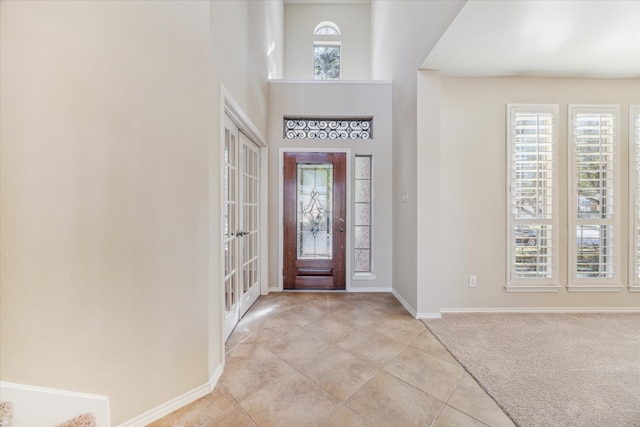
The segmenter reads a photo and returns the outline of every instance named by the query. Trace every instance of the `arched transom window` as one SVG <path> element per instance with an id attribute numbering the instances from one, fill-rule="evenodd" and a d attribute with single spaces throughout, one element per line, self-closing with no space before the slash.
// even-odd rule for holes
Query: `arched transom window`
<path id="1" fill-rule="evenodd" d="M 338 27 L 335 23 L 329 21 L 325 21 L 318 24 L 315 29 L 314 32 L 315 35 L 333 35 L 335 36 L 340 35 L 340 31 Z"/>

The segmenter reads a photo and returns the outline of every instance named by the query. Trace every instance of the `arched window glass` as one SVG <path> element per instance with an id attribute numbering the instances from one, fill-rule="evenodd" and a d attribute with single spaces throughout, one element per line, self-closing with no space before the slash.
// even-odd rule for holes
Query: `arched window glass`
<path id="1" fill-rule="evenodd" d="M 315 28 L 314 35 L 318 36 L 318 40 L 314 41 L 314 79 L 319 80 L 332 80 L 340 78 L 340 64 L 341 44 L 339 39 L 340 31 L 338 27 L 335 23 L 329 21 L 325 21 L 319 23 Z"/>
<path id="2" fill-rule="evenodd" d="M 315 29 L 314 32 L 315 35 L 331 35 L 335 36 L 340 35 L 340 31 L 338 27 L 334 22 L 325 21 L 318 24 Z"/>

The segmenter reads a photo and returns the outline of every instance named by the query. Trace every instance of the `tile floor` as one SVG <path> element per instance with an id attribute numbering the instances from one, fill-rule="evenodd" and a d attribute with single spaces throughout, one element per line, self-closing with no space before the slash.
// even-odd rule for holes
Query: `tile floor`
<path id="1" fill-rule="evenodd" d="M 223 375 L 212 393 L 152 424 L 153 427 L 178 426 L 342 426 L 514 426 L 511 421 L 433 336 L 421 322 L 411 317 L 392 295 L 367 293 L 273 293 L 259 299 L 239 323 L 226 344 L 226 365 Z"/>

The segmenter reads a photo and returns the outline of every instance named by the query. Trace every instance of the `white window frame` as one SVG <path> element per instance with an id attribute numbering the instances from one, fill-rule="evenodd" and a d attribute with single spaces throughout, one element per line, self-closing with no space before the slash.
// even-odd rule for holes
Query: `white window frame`
<path id="1" fill-rule="evenodd" d="M 316 25 L 316 26 L 313 33 L 317 36 L 322 36 L 326 35 L 333 36 L 339 36 L 341 33 L 339 28 L 334 22 L 328 21 L 323 21 Z M 335 31 L 336 34 L 320 34 L 320 30 L 324 29 L 325 28 L 330 28 Z"/>
<path id="2" fill-rule="evenodd" d="M 622 177 L 620 143 L 620 109 L 619 105 L 595 105 L 569 104 L 568 109 L 568 169 L 569 173 L 568 204 L 568 261 L 569 269 L 567 290 L 572 291 L 609 291 L 616 292 L 624 287 L 621 283 L 622 271 L 623 248 L 621 241 L 623 236 L 621 232 L 621 211 L 614 211 L 611 218 L 595 218 L 582 219 L 576 218 L 579 207 L 576 156 L 576 145 L 575 116 L 580 113 L 613 114 L 615 118 L 615 130 L 612 136 L 614 147 L 612 170 L 614 174 L 612 188 L 613 192 L 611 205 L 616 209 L 621 208 L 621 181 Z M 610 277 L 578 277 L 577 264 L 576 230 L 579 225 L 602 225 L 610 227 L 612 234 L 611 252 L 608 256 L 614 258 L 611 264 L 613 270 Z"/>
<path id="3" fill-rule="evenodd" d="M 314 41 L 313 46 L 313 71 L 314 69 L 313 77 L 315 81 L 336 81 L 341 79 L 342 71 L 342 47 L 340 41 Z M 322 79 L 318 78 L 315 74 L 315 69 L 316 49 L 320 47 L 323 48 L 337 48 L 339 52 L 338 71 L 338 77 L 330 79 Z M 334 36 L 328 36 L 331 37 L 336 37 Z"/>
<path id="4" fill-rule="evenodd" d="M 334 22 L 328 21 L 322 21 L 315 26 L 314 33 L 314 41 L 313 43 L 311 60 L 312 78 L 317 81 L 329 80 L 332 81 L 340 80 L 342 77 L 342 68 L 343 63 L 342 58 L 342 52 L 343 54 L 341 39 L 341 32 L 338 26 Z M 338 48 L 339 56 L 338 77 L 330 79 L 321 79 L 316 76 L 315 71 L 316 47 L 333 48 Z M 325 27 L 332 28 L 338 34 L 318 34 L 319 31 Z"/>
<path id="5" fill-rule="evenodd" d="M 559 108 L 557 104 L 507 104 L 507 166 L 507 244 L 507 277 L 505 289 L 510 292 L 557 292 L 560 288 L 560 245 L 559 176 L 558 164 L 559 152 L 559 133 L 558 126 Z M 515 185 L 516 181 L 515 144 L 516 132 L 515 119 L 517 114 L 541 114 L 551 114 L 552 118 L 551 185 L 551 218 L 541 219 L 524 219 L 516 217 Z M 553 237 L 544 240 L 551 242 L 550 277 L 530 278 L 518 277 L 516 269 L 516 244 L 517 240 L 516 229 L 517 225 L 528 226 L 549 226 Z"/>
<path id="6" fill-rule="evenodd" d="M 640 183 L 640 105 L 631 105 L 629 109 L 629 185 L 629 233 L 630 237 L 629 246 L 629 291 L 634 292 L 640 292 Z"/>

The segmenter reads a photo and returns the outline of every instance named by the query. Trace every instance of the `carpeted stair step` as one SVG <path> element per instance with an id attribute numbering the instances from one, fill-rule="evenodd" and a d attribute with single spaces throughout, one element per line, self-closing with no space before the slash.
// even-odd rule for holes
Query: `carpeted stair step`
<path id="1" fill-rule="evenodd" d="M 11 427 L 13 418 L 13 402 L 7 401 L 2 401 L 0 404 L 0 427 Z"/>

